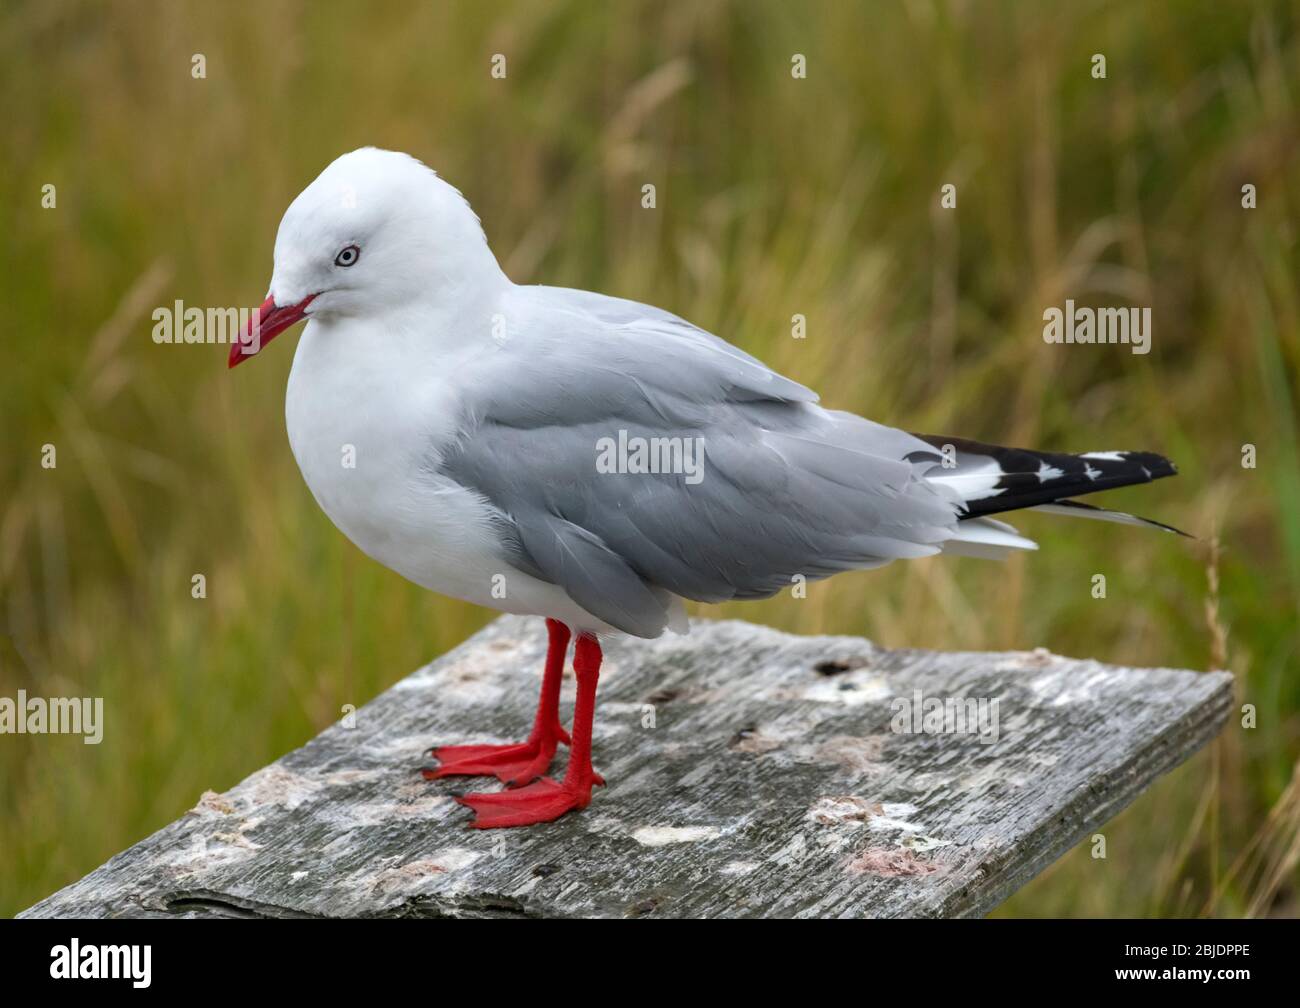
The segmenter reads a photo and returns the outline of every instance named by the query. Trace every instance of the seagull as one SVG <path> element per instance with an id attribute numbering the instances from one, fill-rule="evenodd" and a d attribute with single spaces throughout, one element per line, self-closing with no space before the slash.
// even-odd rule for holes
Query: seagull
<path id="1" fill-rule="evenodd" d="M 941 553 L 996 558 L 1037 546 L 993 514 L 1028 509 L 1172 529 L 1160 523 L 1074 501 L 1074 496 L 1173 475 L 1175 466 L 1154 452 L 1106 451 L 1069 454 L 1001 447 L 964 438 L 914 434 L 820 405 L 814 392 L 729 343 L 666 310 L 590 291 L 513 284 L 493 256 L 478 218 L 460 192 L 408 154 L 364 147 L 338 157 L 290 204 L 278 228 L 269 293 L 229 351 L 230 368 L 250 358 L 293 324 L 306 320 L 288 378 L 285 411 L 290 448 L 317 503 L 342 533 L 367 555 L 425 589 L 494 609 L 545 618 L 549 640 L 536 716 L 527 741 L 509 745 L 443 745 L 430 750 L 425 777 L 496 776 L 505 790 L 459 795 L 480 829 L 545 823 L 589 804 L 593 786 L 605 784 L 592 765 L 592 732 L 603 636 L 620 633 L 646 639 L 688 630 L 683 603 L 766 598 L 801 582 Z M 571 736 L 561 724 L 558 700 L 570 639 L 577 686 Z M 563 779 L 545 776 L 561 744 L 571 749 Z"/>

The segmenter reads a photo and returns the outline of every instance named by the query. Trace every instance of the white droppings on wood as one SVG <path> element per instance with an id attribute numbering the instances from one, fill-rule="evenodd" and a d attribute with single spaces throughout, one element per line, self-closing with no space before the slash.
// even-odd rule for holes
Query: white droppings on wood
<path id="1" fill-rule="evenodd" d="M 648 847 L 659 847 L 671 844 L 692 843 L 715 838 L 720 835 L 720 828 L 711 826 L 689 826 L 681 827 L 659 826 L 646 826 L 634 830 L 631 835 L 638 843 Z"/>
<path id="2" fill-rule="evenodd" d="M 1114 684 L 1115 671 L 1105 668 L 1083 670 L 1057 665 L 1028 681 L 1028 688 L 1044 703 L 1054 707 L 1073 706 L 1090 702 L 1101 696 Z"/>
<path id="3" fill-rule="evenodd" d="M 932 837 L 917 835 L 904 836 L 898 845 L 917 853 L 921 853 L 947 846 L 952 846 L 953 842 Z"/>
<path id="4" fill-rule="evenodd" d="M 222 796 L 236 808 L 248 808 L 272 805 L 291 810 L 311 799 L 314 794 L 326 786 L 322 779 L 297 773 L 275 763 L 257 772 L 241 783 L 237 789 Z"/>
<path id="5" fill-rule="evenodd" d="M 850 707 L 857 707 L 893 698 L 895 692 L 884 677 L 859 671 L 842 673 L 831 677 L 823 677 L 800 688 L 785 688 L 779 692 L 787 698 L 826 704 L 835 704 Z"/>
<path id="6" fill-rule="evenodd" d="M 458 807 L 449 795 L 427 794 L 417 800 L 404 802 L 383 800 L 341 806 L 339 815 L 335 821 L 342 826 L 360 827 L 379 826 L 395 821 L 441 820 L 454 811 Z"/>
<path id="7" fill-rule="evenodd" d="M 585 832 L 593 836 L 620 836 L 626 834 L 627 828 L 621 818 L 616 818 L 602 813 L 594 804 L 587 811 L 588 817 L 584 824 Z"/>
<path id="8" fill-rule="evenodd" d="M 469 867 L 485 856 L 485 852 L 459 846 L 443 848 L 434 855 L 446 872 L 457 872 Z"/>
<path id="9" fill-rule="evenodd" d="M 867 823 L 872 832 L 883 833 L 899 832 L 911 834 L 921 833 L 923 826 L 909 821 L 906 817 L 918 811 L 915 805 L 904 804 L 884 804 L 881 814 L 872 816 Z"/>
<path id="10" fill-rule="evenodd" d="M 193 836 L 189 842 L 165 853 L 159 860 L 159 868 L 167 871 L 178 879 L 190 879 L 202 876 L 211 871 L 245 863 L 258 852 L 258 846 L 240 833 L 221 832 L 210 835 Z"/>

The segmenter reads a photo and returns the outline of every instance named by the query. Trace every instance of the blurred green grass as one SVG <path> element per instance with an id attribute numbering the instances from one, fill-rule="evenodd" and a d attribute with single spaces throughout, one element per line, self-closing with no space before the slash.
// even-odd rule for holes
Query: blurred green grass
<path id="1" fill-rule="evenodd" d="M 1070 853 L 999 912 L 1031 916 L 1295 914 L 1300 827 L 1297 617 L 1300 612 L 1300 472 L 1296 403 L 1300 342 L 1296 225 L 1300 196 L 1300 44 L 1294 3 L 899 3 L 399 3 L 359 4 L 17 1 L 0 18 L 6 144 L 3 156 L 5 359 L 0 390 L 0 691 L 105 697 L 106 737 L 98 748 L 64 737 L 0 738 L 0 913 L 12 914 L 296 745 L 487 621 L 491 613 L 425 594 L 361 556 L 328 524 L 299 478 L 283 434 L 282 399 L 292 345 L 230 377 L 221 348 L 153 345 L 149 313 L 158 305 L 255 305 L 265 292 L 276 225 L 287 202 L 337 154 L 367 143 L 413 152 L 465 191 L 514 280 L 586 287 L 661 305 L 716 331 L 821 392 L 825 403 L 910 428 L 1062 450 L 1146 448 L 1173 456 L 1183 475 L 1106 499 L 1194 531 L 1200 543 L 1032 514 L 1017 521 L 1044 548 L 1007 565 L 945 558 L 838 578 L 795 598 L 708 610 L 801 632 L 863 634 L 889 646 L 1050 649 L 1125 664 L 1232 668 L 1259 727 L 1237 726 L 1107 826 L 1108 859 Z M 1153 351 L 1047 346 L 1040 339 L 1042 310 L 1069 297 L 1153 307 Z M 1209 539 L 1221 538 L 1216 617 L 1207 616 Z M 937 210 L 939 186 L 958 185 L 957 211 Z M 790 339 L 792 314 L 807 315 L 808 339 Z M 640 209 L 643 183 L 658 186 L 657 210 Z M 791 54 L 806 54 L 807 80 L 790 77 Z M 1107 574 L 1108 598 L 1091 598 L 1092 574 Z M 488 75 L 495 52 L 507 54 L 507 79 Z M 1258 209 L 1240 207 L 1244 183 L 1258 186 Z M 1094 52 L 1108 57 L 1106 80 L 1089 76 Z M 207 599 L 190 598 L 192 574 L 207 576 Z M 1241 468 L 1242 444 L 1257 445 L 1258 468 Z M 58 468 L 40 468 L 43 444 L 57 446 Z M 192 54 L 206 55 L 207 79 L 190 77 Z M 57 209 L 40 207 L 44 184 L 57 186 Z"/>

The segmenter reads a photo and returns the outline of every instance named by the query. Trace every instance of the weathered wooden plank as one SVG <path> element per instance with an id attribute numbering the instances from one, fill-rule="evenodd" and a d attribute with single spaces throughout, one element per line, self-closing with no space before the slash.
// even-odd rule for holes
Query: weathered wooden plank
<path id="1" fill-rule="evenodd" d="M 425 782 L 416 771 L 429 744 L 522 737 L 530 722 L 545 644 L 542 620 L 503 617 L 465 644 L 408 677 L 356 713 L 354 728 L 339 724 L 222 795 L 207 793 L 190 813 L 29 910 L 23 916 L 684 916 L 925 916 L 984 914 L 1218 732 L 1233 700 L 1230 674 L 1130 668 L 1033 653 L 945 653 L 883 650 L 859 638 L 796 637 L 740 622 L 697 621 L 690 637 L 610 643 L 602 676 L 595 745 L 597 765 L 610 781 L 586 811 L 528 830 L 467 830 L 468 812 L 448 797 L 464 781 Z M 906 734 L 893 731 L 898 698 L 913 699 L 923 697 L 997 700 L 997 741 L 968 734 Z"/>

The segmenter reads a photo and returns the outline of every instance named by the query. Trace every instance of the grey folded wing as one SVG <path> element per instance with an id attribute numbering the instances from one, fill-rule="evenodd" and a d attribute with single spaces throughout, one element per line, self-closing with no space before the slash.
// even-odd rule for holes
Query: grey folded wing
<path id="1" fill-rule="evenodd" d="M 520 288 L 527 295 L 514 320 L 524 331 L 465 377 L 467 407 L 462 436 L 439 460 L 439 471 L 481 494 L 497 512 L 505 557 L 518 568 L 563 588 L 576 603 L 608 624 L 639 637 L 657 637 L 667 625 L 672 595 L 707 602 L 768 597 L 798 581 L 936 552 L 955 526 L 957 506 L 950 494 L 917 475 L 940 458 L 933 448 L 911 435 L 815 405 L 816 395 L 727 343 L 663 311 L 598 295 L 544 288 Z M 609 471 L 610 448 L 639 443 L 657 445 L 676 472 Z"/>

